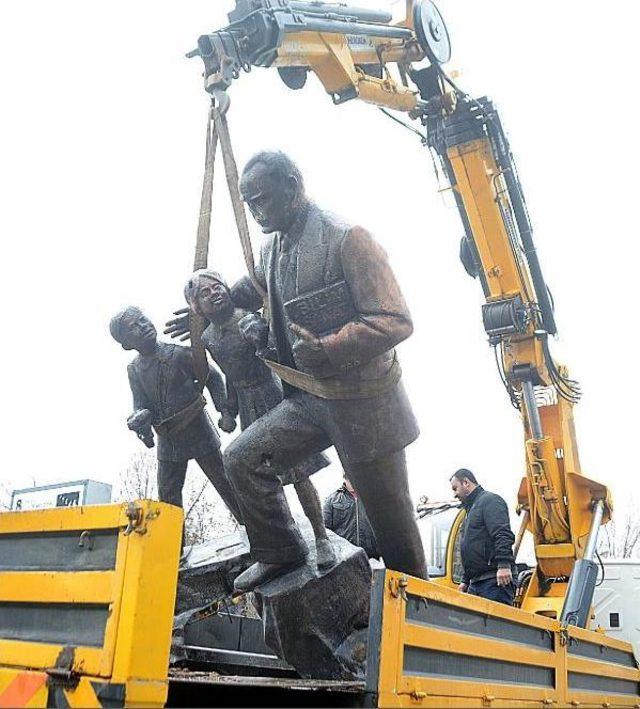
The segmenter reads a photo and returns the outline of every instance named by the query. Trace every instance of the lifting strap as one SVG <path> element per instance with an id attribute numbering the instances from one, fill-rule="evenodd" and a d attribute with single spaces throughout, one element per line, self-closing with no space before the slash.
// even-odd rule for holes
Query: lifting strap
<path id="1" fill-rule="evenodd" d="M 244 205 L 239 190 L 239 175 L 232 147 L 225 110 L 220 110 L 219 106 L 228 106 L 227 102 L 219 101 L 218 107 L 213 99 L 208 115 L 206 141 L 205 166 L 194 261 L 194 270 L 207 268 L 209 249 L 215 162 L 218 140 L 220 143 L 227 184 L 246 266 L 249 276 L 258 293 L 265 299 L 266 292 L 256 277 L 254 259 Z M 189 318 L 189 327 L 191 335 L 191 347 L 195 374 L 201 391 L 205 388 L 209 370 L 205 347 L 201 340 L 206 324 L 204 318 L 190 311 Z"/>
<path id="2" fill-rule="evenodd" d="M 215 159 L 218 139 L 217 138 L 212 106 L 208 115 L 206 140 L 205 165 L 194 261 L 194 271 L 207 267 L 210 236 L 210 230 Z M 200 391 L 204 390 L 208 378 L 209 368 L 205 348 L 201 338 L 205 328 L 205 318 L 189 310 L 189 325 L 193 365 Z"/>
<path id="3" fill-rule="evenodd" d="M 244 205 L 239 188 L 239 176 L 231 142 L 226 115 L 215 106 L 213 110 L 215 126 L 220 143 L 225 169 L 226 178 L 235 218 L 244 258 L 249 277 L 253 285 L 264 301 L 267 295 L 265 289 L 256 277 L 253 253 Z"/>
<path id="4" fill-rule="evenodd" d="M 335 377 L 317 378 L 309 374 L 264 358 L 261 359 L 267 366 L 285 382 L 296 388 L 323 399 L 334 400 L 346 400 L 374 398 L 386 393 L 398 384 L 401 378 L 401 368 L 396 356 L 393 361 L 388 371 L 382 378 L 371 380 L 361 380 L 349 381 Z"/>

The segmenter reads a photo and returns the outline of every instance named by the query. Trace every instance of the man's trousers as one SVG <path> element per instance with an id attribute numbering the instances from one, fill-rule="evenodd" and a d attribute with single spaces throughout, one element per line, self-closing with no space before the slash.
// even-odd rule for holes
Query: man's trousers
<path id="1" fill-rule="evenodd" d="M 491 578 L 478 581 L 473 581 L 469 584 L 468 593 L 477 596 L 490 600 L 502 603 L 509 605 L 513 605 L 515 591 L 515 587 L 512 582 L 506 586 L 498 586 L 496 577 Z"/>

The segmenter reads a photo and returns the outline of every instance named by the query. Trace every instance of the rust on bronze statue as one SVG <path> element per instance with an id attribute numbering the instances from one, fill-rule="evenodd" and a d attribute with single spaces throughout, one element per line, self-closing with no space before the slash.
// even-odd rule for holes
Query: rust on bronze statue
<path id="1" fill-rule="evenodd" d="M 224 471 L 219 437 L 205 409 L 206 401 L 202 395 L 194 372 L 190 348 L 158 341 L 155 327 L 139 308 L 130 306 L 116 314 L 110 322 L 110 334 L 126 350 L 137 350 L 139 354 L 128 366 L 129 382 L 133 397 L 134 413 L 129 417 L 128 424 L 149 447 L 153 446 L 153 436 L 148 427 L 150 423 L 157 433 L 158 489 L 160 500 L 182 507 L 182 493 L 188 460 L 195 459 L 236 519 L 241 523 L 242 517 L 234 492 Z M 224 401 L 224 385 L 219 374 L 212 369 L 205 383 L 217 408 L 221 408 Z"/>

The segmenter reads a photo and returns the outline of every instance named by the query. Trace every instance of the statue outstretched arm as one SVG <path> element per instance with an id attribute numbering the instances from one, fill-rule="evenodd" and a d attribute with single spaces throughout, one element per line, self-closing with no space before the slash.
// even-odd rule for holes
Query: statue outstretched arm
<path id="1" fill-rule="evenodd" d="M 189 307 L 184 307 L 176 310 L 173 313 L 176 317 L 167 321 L 163 333 L 170 335 L 173 340 L 177 338 L 181 341 L 185 341 L 190 339 Z"/>

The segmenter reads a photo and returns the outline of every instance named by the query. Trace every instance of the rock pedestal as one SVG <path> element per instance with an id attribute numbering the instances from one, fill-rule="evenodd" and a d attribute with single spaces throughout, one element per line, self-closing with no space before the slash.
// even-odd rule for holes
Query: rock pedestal
<path id="1" fill-rule="evenodd" d="M 302 677 L 324 679 L 355 679 L 364 677 L 364 663 L 366 655 L 366 630 L 369 618 L 371 571 L 368 559 L 364 551 L 328 531 L 338 562 L 328 570 L 319 571 L 316 566 L 314 537 L 310 527 L 302 523 L 300 527 L 311 554 L 304 565 L 256 589 L 255 596 L 263 621 L 266 644 L 283 660 L 293 667 Z"/>
<path id="2" fill-rule="evenodd" d="M 253 597 L 247 596 L 247 612 L 252 611 L 251 598 L 262 619 L 265 642 L 276 655 L 305 678 L 345 680 L 364 678 L 370 595 L 371 571 L 365 552 L 329 531 L 328 533 L 338 561 L 332 568 L 322 571 L 316 569 L 315 538 L 306 518 L 299 517 L 297 521 L 309 550 L 309 557 L 304 565 L 256 589 Z M 243 529 L 235 533 L 194 547 L 180 570 L 172 655 L 175 662 L 185 659 L 184 646 L 194 644 L 221 650 L 221 644 L 215 633 L 205 641 L 202 629 L 210 622 L 212 604 L 229 601 L 235 577 L 251 564 L 248 540 Z M 264 646 L 259 643 L 250 643 L 243 651 L 265 653 Z M 239 606 L 234 606 L 235 611 L 244 614 Z"/>

